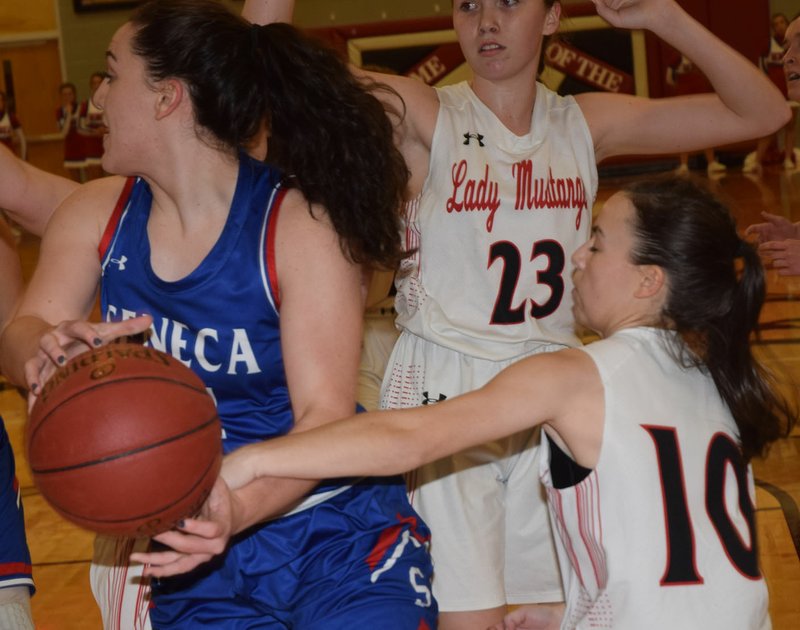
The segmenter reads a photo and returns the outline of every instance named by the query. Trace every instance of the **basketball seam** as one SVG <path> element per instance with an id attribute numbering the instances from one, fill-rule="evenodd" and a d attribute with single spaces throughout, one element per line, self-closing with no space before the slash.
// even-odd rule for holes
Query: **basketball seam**
<path id="1" fill-rule="evenodd" d="M 164 445 L 186 437 L 204 429 L 219 419 L 218 415 L 215 414 L 212 418 L 201 424 L 191 429 L 175 435 L 170 436 L 158 442 L 152 443 L 141 447 L 98 459 L 82 462 L 78 464 L 53 468 L 31 468 L 33 473 L 39 475 L 43 475 L 64 472 L 98 465 L 147 451 Z"/>
<path id="2" fill-rule="evenodd" d="M 192 493 L 203 481 L 210 470 L 215 466 L 217 459 L 214 458 L 199 477 L 198 481 L 186 492 L 178 498 L 173 500 L 167 505 L 153 510 L 153 511 L 125 518 L 113 519 L 100 519 L 86 516 L 63 508 L 56 502 L 50 501 L 52 505 L 64 514 L 86 522 L 116 524 L 120 524 L 154 516 L 173 506 L 192 494 Z"/>
<path id="3" fill-rule="evenodd" d="M 132 376 L 130 377 L 120 378 L 110 381 L 98 382 L 80 391 L 73 394 L 61 401 L 41 418 L 29 436 L 29 443 L 32 444 L 38 432 L 49 418 L 54 413 L 65 404 L 87 393 L 94 391 L 99 388 L 115 385 L 123 382 L 138 381 L 160 381 L 177 385 L 187 388 L 194 392 L 207 396 L 208 392 L 204 389 L 199 389 L 192 385 L 179 380 L 164 377 L 142 376 Z"/>

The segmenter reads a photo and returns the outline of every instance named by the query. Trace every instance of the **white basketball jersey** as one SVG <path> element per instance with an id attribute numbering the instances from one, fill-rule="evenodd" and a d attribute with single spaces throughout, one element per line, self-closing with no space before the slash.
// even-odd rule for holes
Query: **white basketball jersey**
<path id="1" fill-rule="evenodd" d="M 462 353 L 492 360 L 505 360 L 525 354 L 544 344 L 576 345 L 571 310 L 571 255 L 588 237 L 591 225 L 591 209 L 597 188 L 597 173 L 592 139 L 581 110 L 572 97 L 560 97 L 539 83 L 529 134 L 517 137 L 480 101 L 467 83 L 438 89 L 440 108 L 432 142 L 429 172 L 419 202 L 406 218 L 406 247 L 418 249 L 416 255 L 405 261 L 398 276 L 398 324 L 419 336 Z"/>
<path id="2" fill-rule="evenodd" d="M 753 509 L 754 486 L 751 469 L 741 461 L 736 425 L 710 377 L 698 369 L 680 367 L 667 348 L 665 332 L 647 328 L 628 329 L 583 348 L 595 361 L 605 388 L 605 424 L 601 454 L 595 469 L 574 486 L 554 475 L 557 446 L 542 440 L 541 476 L 547 490 L 567 602 L 562 629 L 671 630 L 694 628 L 705 630 L 770 629 L 767 588 L 759 572 Z"/>

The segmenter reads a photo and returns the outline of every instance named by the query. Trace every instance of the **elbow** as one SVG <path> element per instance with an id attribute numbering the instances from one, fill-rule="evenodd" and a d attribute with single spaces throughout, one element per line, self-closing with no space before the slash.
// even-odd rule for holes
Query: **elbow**
<path id="1" fill-rule="evenodd" d="M 793 115 L 791 108 L 788 102 L 784 100 L 778 108 L 776 114 L 776 118 L 779 122 L 779 124 L 773 131 L 780 129 L 787 125 L 791 119 Z"/>
<path id="2" fill-rule="evenodd" d="M 772 101 L 769 107 L 765 107 L 759 115 L 759 119 L 761 122 L 758 132 L 757 137 L 764 137 L 772 134 L 786 126 L 792 117 L 792 110 L 788 103 L 777 90 L 774 91 L 781 97 Z"/>

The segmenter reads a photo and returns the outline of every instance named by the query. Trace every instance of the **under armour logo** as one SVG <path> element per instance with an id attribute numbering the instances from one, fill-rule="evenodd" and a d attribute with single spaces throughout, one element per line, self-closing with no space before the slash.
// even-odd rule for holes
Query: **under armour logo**
<path id="1" fill-rule="evenodd" d="M 435 403 L 441 402 L 447 399 L 447 396 L 443 394 L 439 394 L 438 398 L 431 398 L 428 391 L 423 391 L 423 396 L 422 405 L 437 404 Z"/>
<path id="2" fill-rule="evenodd" d="M 125 263 L 126 263 L 128 259 L 125 255 L 122 255 L 121 258 L 117 259 L 110 259 L 110 262 L 115 264 L 118 265 L 118 270 L 121 271 L 125 269 L 126 267 Z"/>
<path id="3" fill-rule="evenodd" d="M 463 143 L 465 145 L 469 145 L 471 139 L 475 139 L 478 141 L 480 148 L 485 146 L 483 142 L 484 135 L 477 133 L 472 133 L 466 132 L 463 136 L 465 139 Z"/>

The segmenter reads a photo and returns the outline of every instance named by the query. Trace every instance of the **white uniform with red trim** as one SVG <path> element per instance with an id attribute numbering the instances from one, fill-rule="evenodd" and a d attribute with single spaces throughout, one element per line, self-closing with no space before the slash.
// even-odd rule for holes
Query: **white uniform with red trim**
<path id="1" fill-rule="evenodd" d="M 572 97 L 560 97 L 539 83 L 529 133 L 519 137 L 508 130 L 465 82 L 438 90 L 440 109 L 432 141 L 429 173 L 418 202 L 407 207 L 405 245 L 418 250 L 398 272 L 396 308 L 403 332 L 393 352 L 383 385 L 382 407 L 393 408 L 430 404 L 482 386 L 510 363 L 529 354 L 577 345 L 571 310 L 571 255 L 589 236 L 592 203 L 598 187 L 592 136 L 580 109 Z M 562 596 L 544 499 L 538 480 L 532 447 L 539 440 L 533 431 L 425 466 L 410 477 L 412 503 L 431 527 L 435 570 L 434 591 L 443 611 L 475 610 L 510 603 L 560 600 Z"/>
<path id="2" fill-rule="evenodd" d="M 705 630 L 770 629 L 767 588 L 759 572 L 753 509 L 754 486 L 751 468 L 742 462 L 737 427 L 710 376 L 697 369 L 680 367 L 667 347 L 672 334 L 650 328 L 627 329 L 584 348 L 597 365 L 604 386 L 605 422 L 601 452 L 595 469 L 577 483 L 564 478 L 574 463 L 547 439 L 542 443 L 541 476 L 547 491 L 568 603 L 561 629 L 668 630 L 699 628 Z"/>

